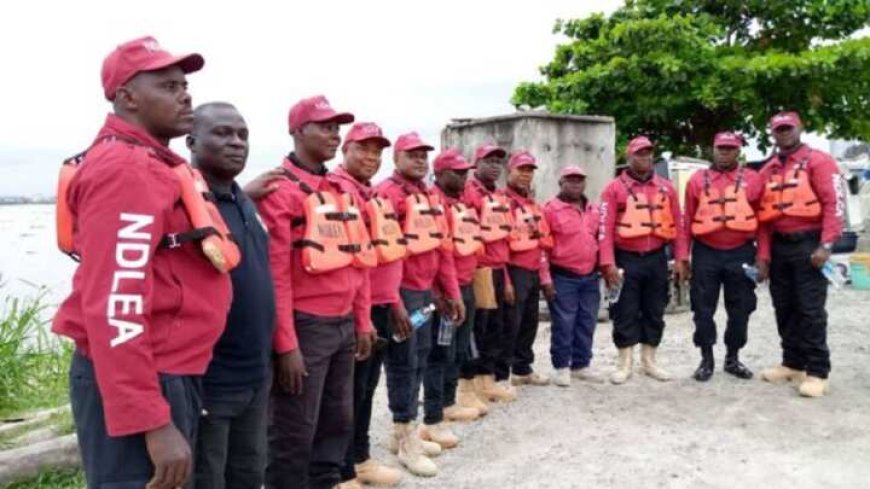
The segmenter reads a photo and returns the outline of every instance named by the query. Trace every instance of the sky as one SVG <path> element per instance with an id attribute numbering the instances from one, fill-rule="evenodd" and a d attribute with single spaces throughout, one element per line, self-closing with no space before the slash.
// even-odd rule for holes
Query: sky
<path id="1" fill-rule="evenodd" d="M 18 2 L 0 17 L 0 43 L 4 65 L 0 95 L 0 195 L 53 195 L 60 161 L 88 147 L 111 107 L 102 96 L 99 74 L 103 58 L 120 42 L 151 34 L 172 53 L 199 52 L 206 58 L 205 69 L 188 77 L 194 104 L 220 100 L 234 103 L 246 119 L 250 130 L 251 155 L 240 181 L 245 182 L 263 170 L 276 166 L 292 146 L 286 123 L 288 108 L 300 98 L 324 93 L 336 109 L 352 111 L 359 121 L 375 121 L 391 139 L 413 129 L 438 148 L 441 129 L 454 118 L 483 117 L 514 112 L 509 100 L 518 82 L 541 79 L 537 68 L 549 61 L 562 37 L 552 33 L 554 20 L 616 10 L 622 1 L 545 0 L 536 2 L 502 1 L 371 1 L 245 2 L 151 0 L 138 3 L 78 0 L 71 2 Z M 181 155 L 188 155 L 180 138 L 171 144 Z M 389 172 L 389 156 L 381 173 Z"/>

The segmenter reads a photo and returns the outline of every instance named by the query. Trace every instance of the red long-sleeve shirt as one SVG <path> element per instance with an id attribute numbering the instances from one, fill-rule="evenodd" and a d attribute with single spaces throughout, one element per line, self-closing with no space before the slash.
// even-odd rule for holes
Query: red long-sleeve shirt
<path id="1" fill-rule="evenodd" d="M 542 265 L 543 249 L 539 246 L 529 250 L 518 252 L 510 250 L 510 244 L 508 241 L 509 255 L 509 263 L 513 266 L 519 267 L 531 271 L 539 271 Z M 533 198 L 521 194 L 508 186 L 503 193 L 508 199 L 510 204 L 511 213 L 515 216 L 516 210 L 523 206 L 530 206 L 536 204 Z"/>
<path id="2" fill-rule="evenodd" d="M 483 267 L 502 268 L 507 264 L 510 258 L 510 253 L 508 239 L 504 239 L 492 242 L 485 243 L 485 248 L 484 255 L 478 258 L 478 266 Z M 471 175 L 466 184 L 463 199 L 466 204 L 474 208 L 482 219 L 482 210 L 485 197 L 498 194 L 497 192 L 488 190 L 483 183 L 478 180 L 475 176 Z"/>
<path id="3" fill-rule="evenodd" d="M 103 403 L 107 431 L 110 436 L 121 436 L 145 432 L 164 426 L 171 421 L 169 405 L 162 394 L 157 374 L 203 375 L 211 358 L 213 347 L 223 331 L 231 299 L 230 276 L 218 272 L 203 255 L 198 243 L 192 241 L 172 250 L 158 245 L 165 234 L 189 231 L 193 228 L 183 206 L 179 205 L 180 187 L 171 167 L 187 163 L 141 129 L 109 114 L 97 138 L 98 142 L 90 149 L 71 183 L 67 200 L 76 222 L 74 244 L 82 260 L 74 275 L 72 292 L 61 305 L 53 321 L 53 331 L 74 340 L 77 350 L 93 362 L 97 383 Z"/>
<path id="4" fill-rule="evenodd" d="M 688 247 L 677 195 L 671 182 L 656 175 L 644 182 L 637 180 L 631 176 L 629 171 L 624 173 L 609 183 L 602 192 L 600 209 L 601 217 L 601 226 L 599 234 L 600 246 L 600 265 L 605 266 L 615 264 L 614 248 L 635 252 L 649 252 L 662 247 L 669 242 L 651 234 L 635 238 L 621 238 L 617 232 L 617 221 L 620 208 L 625 208 L 629 194 L 627 188 L 631 188 L 635 194 L 646 194 L 648 201 L 653 202 L 663 186 L 670 201 L 672 214 L 677 231 L 677 235 L 674 241 L 674 255 L 677 260 L 686 260 L 688 256 Z"/>
<path id="5" fill-rule="evenodd" d="M 770 260 L 771 237 L 774 232 L 789 233 L 816 230 L 821 230 L 821 243 L 832 244 L 838 240 L 842 232 L 845 200 L 842 189 L 840 172 L 836 162 L 829 154 L 813 149 L 803 144 L 799 149 L 787 156 L 784 165 L 777 155 L 773 156 L 759 172 L 762 183 L 768 182 L 771 175 L 784 172 L 792 172 L 801 161 L 807 160 L 806 169 L 810 184 L 822 207 L 821 216 L 814 218 L 806 218 L 783 216 L 760 227 L 758 238 L 759 249 L 758 253 L 759 259 Z"/>
<path id="6" fill-rule="evenodd" d="M 468 285 L 472 283 L 474 272 L 477 266 L 478 259 L 476 254 L 465 256 L 461 256 L 454 253 L 452 258 L 454 263 L 455 268 L 459 285 Z M 439 196 L 441 200 L 444 204 L 447 211 L 447 216 L 452 229 L 453 225 L 452 221 L 453 215 L 449 211 L 449 207 L 460 201 L 450 197 L 446 194 L 437 186 L 432 186 L 432 192 Z"/>
<path id="7" fill-rule="evenodd" d="M 600 216 L 598 208 L 595 204 L 588 202 L 583 206 L 563 201 L 556 197 L 547 202 L 543 209 L 544 217 L 549 225 L 554 241 L 554 248 L 546 253 L 546 258 L 543 263 L 546 274 L 542 278 L 542 283 L 546 284 L 551 282 L 549 271 L 549 264 L 555 265 L 580 275 L 587 275 L 595 271 L 597 265 L 599 245 L 598 240 L 598 231 L 600 223 Z"/>
<path id="8" fill-rule="evenodd" d="M 406 257 L 403 261 L 401 286 L 410 290 L 419 291 L 431 290 L 437 278 L 439 285 L 450 299 L 461 300 L 461 295 L 451 254 L 437 248 L 428 252 Z M 403 223 L 406 212 L 406 196 L 416 193 L 425 194 L 428 199 L 429 192 L 423 183 L 408 180 L 397 172 L 375 187 L 375 193 L 380 197 L 389 199 L 400 219 Z"/>
<path id="9" fill-rule="evenodd" d="M 757 233 L 737 231 L 725 228 L 716 231 L 702 236 L 694 237 L 691 232 L 691 226 L 701 198 L 705 189 L 705 171 L 709 176 L 710 188 L 718 191 L 719 195 L 723 195 L 726 188 L 733 186 L 742 171 L 742 182 L 741 187 L 745 192 L 747 200 L 752 208 L 756 210 L 760 200 L 763 187 L 758 173 L 748 168 L 736 168 L 729 171 L 720 171 L 713 168 L 695 172 L 687 183 L 685 191 L 685 209 L 684 220 L 685 234 L 689 243 L 695 239 L 715 249 L 727 250 L 736 248 L 755 238 Z"/>
<path id="10" fill-rule="evenodd" d="M 258 208 L 270 234 L 269 252 L 276 297 L 276 330 L 274 338 L 274 349 L 279 355 L 299 348 L 295 330 L 293 315 L 294 310 L 317 316 L 336 317 L 353 313 L 356 331 L 361 332 L 371 331 L 369 280 L 368 271 L 349 266 L 329 272 L 317 274 L 307 273 L 302 264 L 301 250 L 293 248 L 293 242 L 303 238 L 305 226 L 293 226 L 294 220 L 305 219 L 304 201 L 308 195 L 296 183 L 286 179 L 280 179 L 278 189 L 259 201 Z M 284 160 L 283 166 L 312 189 L 333 192 L 341 185 L 340 179 L 331 173 L 314 174 L 298 166 L 289 158 Z"/>

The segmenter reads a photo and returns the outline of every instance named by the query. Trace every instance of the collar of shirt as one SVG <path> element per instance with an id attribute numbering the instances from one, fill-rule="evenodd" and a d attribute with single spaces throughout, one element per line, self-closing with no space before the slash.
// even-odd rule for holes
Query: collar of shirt
<path id="1" fill-rule="evenodd" d="M 773 164 L 774 166 L 787 167 L 806 159 L 808 159 L 812 150 L 808 145 L 801 143 L 801 145 L 793 152 L 785 156 L 785 160 L 783 162 L 780 158 L 780 153 L 774 154 L 769 161 L 768 164 Z"/>
<path id="2" fill-rule="evenodd" d="M 396 170 L 390 178 L 395 183 L 403 189 L 407 193 L 426 193 L 426 186 L 422 180 L 413 181 L 408 179 L 403 176 Z"/>
<path id="3" fill-rule="evenodd" d="M 295 153 L 296 152 L 291 152 L 287 158 L 292 164 L 301 170 L 312 175 L 323 177 L 327 175 L 328 171 L 325 165 L 321 165 L 320 169 L 318 171 L 314 171 L 304 165 Z"/>
<path id="4" fill-rule="evenodd" d="M 643 181 L 637 179 L 630 175 L 628 171 L 626 171 L 618 178 L 621 178 L 624 184 L 630 188 L 632 187 L 659 186 L 658 176 L 653 173 L 649 178 Z"/>
<path id="5" fill-rule="evenodd" d="M 551 202 L 558 209 L 570 208 L 579 211 L 584 212 L 588 210 L 590 204 L 588 200 L 584 198 L 579 202 L 568 202 L 561 199 L 557 196 L 558 197 L 553 198 Z"/>
<path id="6" fill-rule="evenodd" d="M 485 184 L 479 180 L 476 176 L 472 176 L 470 182 L 474 186 L 481 192 L 485 195 L 492 195 L 498 190 L 497 187 L 490 188 Z"/>
<path id="7" fill-rule="evenodd" d="M 228 189 L 219 189 L 212 187 L 210 189 L 214 195 L 217 200 L 232 202 L 239 200 L 238 196 L 241 191 L 241 189 L 235 181 L 233 181 Z"/>
<path id="8" fill-rule="evenodd" d="M 151 149 L 154 156 L 173 167 L 183 164 L 187 164 L 186 160 L 165 146 L 141 127 L 131 124 L 114 114 L 108 114 L 104 124 L 93 144 L 105 139 L 114 137 L 123 140 L 129 141 L 134 143 Z"/>
<path id="9" fill-rule="evenodd" d="M 370 198 L 373 190 L 369 182 L 360 182 L 349 173 L 343 165 L 339 165 L 332 173 L 337 179 L 348 182 L 366 199 Z"/>

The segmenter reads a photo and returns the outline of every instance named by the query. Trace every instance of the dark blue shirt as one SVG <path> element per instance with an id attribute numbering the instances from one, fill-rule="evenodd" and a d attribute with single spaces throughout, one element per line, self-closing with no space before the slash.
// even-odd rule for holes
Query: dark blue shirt
<path id="1" fill-rule="evenodd" d="M 234 182 L 230 193 L 215 192 L 217 207 L 240 249 L 241 261 L 231 273 L 233 296 L 225 330 L 214 349 L 214 356 L 203 379 L 207 396 L 216 392 L 238 391 L 258 387 L 265 381 L 271 367 L 272 339 L 275 321 L 275 298 L 268 254 L 268 235 L 252 201 Z"/>

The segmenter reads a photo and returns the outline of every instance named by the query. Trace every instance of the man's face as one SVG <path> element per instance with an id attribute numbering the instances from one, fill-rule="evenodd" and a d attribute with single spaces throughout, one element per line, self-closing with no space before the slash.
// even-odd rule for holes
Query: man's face
<path id="1" fill-rule="evenodd" d="M 422 180 L 428 172 L 428 151 L 424 149 L 416 149 L 409 151 L 401 151 L 397 153 L 395 162 L 396 168 L 402 176 L 410 180 Z"/>
<path id="2" fill-rule="evenodd" d="M 780 126 L 773 131 L 773 136 L 777 146 L 782 149 L 792 148 L 793 147 L 800 143 L 801 131 L 800 127 L 784 125 L 785 126 Z"/>
<path id="3" fill-rule="evenodd" d="M 571 200 L 579 200 L 582 196 L 585 189 L 586 181 L 586 177 L 579 175 L 570 175 L 562 178 L 560 181 L 560 192 Z"/>
<path id="4" fill-rule="evenodd" d="M 462 170 L 444 169 L 437 175 L 437 179 L 439 187 L 449 194 L 457 194 L 461 193 L 465 186 L 469 170 Z"/>
<path id="5" fill-rule="evenodd" d="M 632 170 L 638 173 L 644 174 L 648 173 L 652 170 L 653 160 L 653 148 L 646 148 L 638 151 L 629 156 L 629 164 Z"/>
<path id="6" fill-rule="evenodd" d="M 505 165 L 505 162 L 503 157 L 495 155 L 490 155 L 477 161 L 477 167 L 476 174 L 479 179 L 485 183 L 494 184 L 500 177 Z"/>
<path id="7" fill-rule="evenodd" d="M 338 122 L 311 122 L 304 125 L 296 131 L 294 133 L 295 144 L 304 150 L 316 160 L 321 163 L 328 161 L 334 158 L 341 141 Z"/>
<path id="8" fill-rule="evenodd" d="M 378 140 L 371 139 L 369 140 L 349 142 L 344 151 L 344 167 L 354 178 L 360 181 L 367 182 L 377 173 L 381 165 L 382 160 L 383 146 Z"/>
<path id="9" fill-rule="evenodd" d="M 222 106 L 210 106 L 198 112 L 193 131 L 188 137 L 187 144 L 199 168 L 204 172 L 223 180 L 232 180 L 244 170 L 249 149 L 248 140 L 248 128 L 244 119 L 234 108 Z"/>
<path id="10" fill-rule="evenodd" d="M 149 134 L 160 139 L 170 139 L 190 133 L 193 123 L 192 99 L 187 90 L 188 86 L 184 72 L 177 65 L 162 70 L 139 73 L 117 91 L 116 100 L 127 112 L 134 114 Z"/>
<path id="11" fill-rule="evenodd" d="M 526 190 L 526 191 L 530 190 L 534 174 L 535 168 L 530 165 L 526 165 L 516 168 L 510 169 L 508 176 L 508 181 L 509 185 Z"/>
<path id="12" fill-rule="evenodd" d="M 725 168 L 729 168 L 737 165 L 740 149 L 735 146 L 716 146 L 714 149 L 714 161 L 716 165 Z"/>

